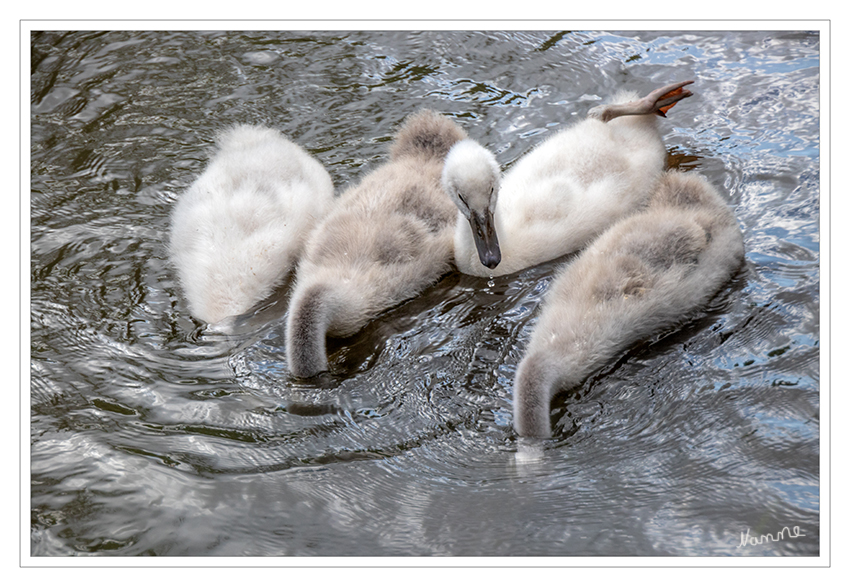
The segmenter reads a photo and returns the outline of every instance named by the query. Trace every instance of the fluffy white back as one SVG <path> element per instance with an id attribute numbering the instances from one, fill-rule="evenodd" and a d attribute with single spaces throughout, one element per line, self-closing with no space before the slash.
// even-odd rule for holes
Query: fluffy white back
<path id="1" fill-rule="evenodd" d="M 301 148 L 271 129 L 245 125 L 228 130 L 218 138 L 218 150 L 205 171 L 178 201 L 172 213 L 170 253 L 192 314 L 200 320 L 213 324 L 247 311 L 270 294 L 296 263 L 307 235 L 317 221 L 329 211 L 333 201 L 333 185 L 330 177 L 321 164 Z"/>
<path id="2" fill-rule="evenodd" d="M 502 254 L 502 262 L 493 271 L 480 264 L 469 229 L 458 225 L 455 238 L 456 263 L 463 273 L 484 276 L 508 274 L 579 250 L 613 223 L 644 205 L 664 169 L 666 154 L 653 115 L 626 116 L 606 123 L 593 119 L 584 120 L 552 136 L 520 159 L 503 177 L 495 212 L 496 227 Z M 633 93 L 618 95 L 616 102 L 626 102 L 635 98 Z"/>

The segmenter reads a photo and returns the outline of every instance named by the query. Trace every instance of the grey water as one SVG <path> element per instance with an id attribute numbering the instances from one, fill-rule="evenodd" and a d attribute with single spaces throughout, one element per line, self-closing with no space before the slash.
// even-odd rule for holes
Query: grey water
<path id="1" fill-rule="evenodd" d="M 29 377 L 30 552 L 32 556 L 112 555 L 229 556 L 814 556 L 820 554 L 820 40 L 817 31 L 637 32 L 586 31 L 72 32 L 35 31 L 31 38 L 30 348 Z M 318 157 L 334 178 L 337 193 L 385 160 L 390 137 L 406 115 L 427 106 L 455 118 L 471 136 L 494 150 L 503 167 L 622 88 L 644 93 L 689 78 L 695 93 L 660 120 L 670 167 L 705 175 L 725 195 L 745 234 L 746 266 L 702 314 L 630 350 L 555 403 L 555 438 L 536 446 L 532 460 L 511 427 L 511 383 L 552 276 L 570 257 L 489 281 L 451 273 L 415 299 L 386 311 L 353 338 L 331 342 L 331 373 L 307 382 L 290 377 L 285 358 L 286 287 L 245 320 L 232 337 L 209 331 L 190 316 L 166 254 L 170 210 L 207 162 L 216 131 L 239 122 L 277 128 Z"/>

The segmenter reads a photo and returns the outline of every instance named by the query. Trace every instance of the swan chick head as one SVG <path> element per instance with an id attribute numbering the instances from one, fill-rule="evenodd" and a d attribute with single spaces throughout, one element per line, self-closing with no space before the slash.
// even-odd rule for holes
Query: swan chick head
<path id="1" fill-rule="evenodd" d="M 442 175 L 442 185 L 444 190 L 470 224 L 480 261 L 485 266 L 493 270 L 501 261 L 501 256 L 494 218 L 499 189 L 500 169 L 493 154 L 473 140 L 466 139 L 454 144 L 446 158 Z"/>

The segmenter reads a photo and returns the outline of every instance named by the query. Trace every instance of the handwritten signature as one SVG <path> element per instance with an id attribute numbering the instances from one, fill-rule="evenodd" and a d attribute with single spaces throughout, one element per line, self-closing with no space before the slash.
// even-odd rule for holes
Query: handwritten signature
<path id="1" fill-rule="evenodd" d="M 745 533 L 741 532 L 741 542 L 736 548 L 740 548 L 746 545 L 754 546 L 762 544 L 766 542 L 774 542 L 790 538 L 806 537 L 806 535 L 801 532 L 799 526 L 794 526 L 793 528 L 783 527 L 775 536 L 771 533 L 761 534 L 758 538 L 750 536 L 750 530 L 749 527 Z"/>

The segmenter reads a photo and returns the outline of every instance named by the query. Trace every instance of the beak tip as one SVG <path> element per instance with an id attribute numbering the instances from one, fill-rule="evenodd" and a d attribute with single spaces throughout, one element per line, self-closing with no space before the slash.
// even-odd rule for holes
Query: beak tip
<path id="1" fill-rule="evenodd" d="M 496 255 L 492 256 L 488 256 L 486 259 L 481 259 L 483 265 L 490 269 L 494 269 L 500 264 L 501 260 L 501 255 Z"/>

